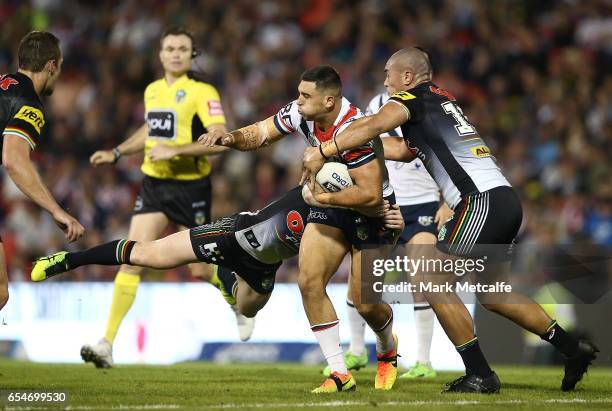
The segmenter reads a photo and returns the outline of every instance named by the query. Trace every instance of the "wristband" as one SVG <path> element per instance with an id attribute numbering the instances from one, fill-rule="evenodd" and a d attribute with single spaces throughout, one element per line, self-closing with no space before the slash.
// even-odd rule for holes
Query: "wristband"
<path id="1" fill-rule="evenodd" d="M 335 145 L 337 152 L 337 156 L 341 156 L 341 155 L 336 139 L 336 138 L 334 135 L 333 141 Z"/>
<path id="2" fill-rule="evenodd" d="M 117 147 L 116 147 L 112 149 L 112 152 L 114 156 L 114 160 L 113 163 L 116 163 L 122 155 L 120 151 Z"/>
<path id="3" fill-rule="evenodd" d="M 326 160 L 330 159 L 326 156 L 325 155 L 323 151 L 322 144 L 319 144 L 319 151 L 322 157 Z"/>

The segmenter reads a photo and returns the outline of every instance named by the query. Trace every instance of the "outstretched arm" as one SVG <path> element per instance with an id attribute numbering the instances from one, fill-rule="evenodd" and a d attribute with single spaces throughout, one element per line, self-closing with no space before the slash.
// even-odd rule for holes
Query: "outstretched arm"
<path id="1" fill-rule="evenodd" d="M 221 146 L 208 147 L 196 142 L 194 143 L 175 146 L 159 143 L 152 147 L 148 154 L 151 161 L 159 161 L 168 160 L 176 156 L 191 156 L 196 157 L 206 155 L 215 155 L 225 152 L 228 148 Z M 212 124 L 207 127 L 208 133 L 218 130 L 219 132 L 226 133 L 227 131 L 225 124 Z"/>
<path id="2" fill-rule="evenodd" d="M 323 145 L 323 153 L 327 157 L 333 156 L 345 150 L 356 148 L 385 132 L 392 130 L 406 122 L 410 118 L 410 114 L 407 108 L 399 103 L 391 101 L 386 104 L 374 115 L 363 117 L 355 121 L 336 136 L 335 140 Z"/>
<path id="3" fill-rule="evenodd" d="M 255 150 L 263 146 L 268 145 L 280 139 L 284 136 L 277 128 L 274 123 L 274 117 L 272 116 L 264 120 L 241 128 L 228 133 L 217 130 L 204 134 L 198 139 L 199 143 L 205 146 L 212 147 L 216 145 L 226 146 L 243 151 Z"/>

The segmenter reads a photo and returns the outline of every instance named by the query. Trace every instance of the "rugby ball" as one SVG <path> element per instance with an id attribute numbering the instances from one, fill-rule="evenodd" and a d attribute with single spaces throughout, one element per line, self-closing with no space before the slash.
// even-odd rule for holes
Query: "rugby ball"
<path id="1" fill-rule="evenodd" d="M 316 182 L 327 192 L 338 192 L 353 185 L 353 182 L 351 178 L 346 165 L 338 162 L 326 162 L 316 176 Z"/>

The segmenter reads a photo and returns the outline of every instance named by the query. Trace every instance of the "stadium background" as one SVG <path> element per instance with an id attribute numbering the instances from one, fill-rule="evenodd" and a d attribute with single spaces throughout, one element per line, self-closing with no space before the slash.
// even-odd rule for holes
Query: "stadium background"
<path id="1" fill-rule="evenodd" d="M 61 40 L 65 60 L 62 76 L 47 103 L 48 128 L 34 155 L 57 199 L 88 228 L 86 237 L 73 248 L 81 248 L 124 236 L 141 177 L 139 156 L 122 159 L 116 167 L 90 168 L 88 158 L 97 149 L 114 147 L 143 123 L 143 90 L 148 83 L 159 77 L 158 38 L 165 25 L 184 25 L 194 32 L 201 55 L 194 62 L 219 89 L 230 129 L 268 116 L 296 96 L 297 79 L 304 68 L 323 63 L 336 66 L 342 77 L 346 97 L 363 107 L 382 87 L 384 62 L 392 52 L 406 45 L 418 44 L 430 51 L 435 71 L 434 81 L 454 93 L 468 116 L 491 146 L 507 177 L 520 193 L 526 213 L 520 241 L 541 245 L 582 241 L 612 245 L 611 115 L 612 7 L 608 1 L 370 1 L 309 0 L 297 1 L 149 1 L 3 0 L 0 4 L 0 73 L 15 71 L 15 52 L 19 39 L 32 28 L 53 31 Z M 218 218 L 240 210 L 257 209 L 296 184 L 300 167 L 296 154 L 305 145 L 297 136 L 255 153 L 231 153 L 214 159 L 213 215 Z M 66 247 L 51 218 L 23 198 L 4 175 L 0 200 L 1 225 L 11 284 L 27 281 L 31 258 Z M 611 322 L 611 312 L 600 307 L 577 307 L 578 317 L 591 333 L 605 333 L 598 324 Z M 112 281 L 115 270 L 91 266 L 59 281 Z M 144 277 L 147 281 L 193 281 L 186 270 L 173 270 Z M 295 260 L 282 268 L 277 281 L 295 283 L 297 274 Z M 347 272 L 344 268 L 333 279 L 344 283 Z M 495 323 L 497 334 L 505 326 Z"/>

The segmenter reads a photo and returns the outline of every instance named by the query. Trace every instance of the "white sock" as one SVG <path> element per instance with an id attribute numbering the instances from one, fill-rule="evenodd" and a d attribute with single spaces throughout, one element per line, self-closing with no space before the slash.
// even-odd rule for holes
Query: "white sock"
<path id="1" fill-rule="evenodd" d="M 351 335 L 349 350 L 352 354 L 358 356 L 362 355 L 365 349 L 365 328 L 366 322 L 355 307 L 351 301 L 347 299 L 347 309 L 350 331 L 350 337 Z"/>
<path id="2" fill-rule="evenodd" d="M 389 351 L 394 348 L 393 329 L 393 314 L 391 310 L 391 315 L 388 320 L 382 328 L 378 330 L 373 330 L 376 335 L 376 346 L 377 354 L 383 354 Z"/>
<path id="3" fill-rule="evenodd" d="M 327 361 L 331 372 L 338 372 L 342 374 L 347 374 L 348 372 L 344 360 L 342 349 L 340 345 L 339 326 L 339 321 L 336 320 L 331 322 L 322 324 L 318 324 L 311 327 L 317 339 L 323 354 Z"/>
<path id="4" fill-rule="evenodd" d="M 433 333 L 434 313 L 430 305 L 426 303 L 422 303 L 420 304 L 415 304 L 414 309 L 415 325 L 417 337 L 417 361 L 421 364 L 430 365 L 430 351 Z"/>

